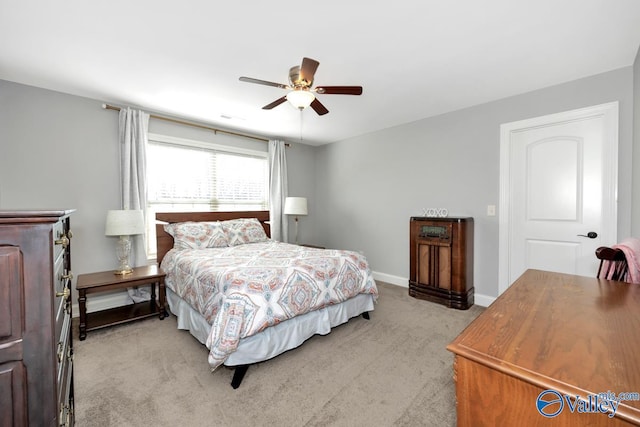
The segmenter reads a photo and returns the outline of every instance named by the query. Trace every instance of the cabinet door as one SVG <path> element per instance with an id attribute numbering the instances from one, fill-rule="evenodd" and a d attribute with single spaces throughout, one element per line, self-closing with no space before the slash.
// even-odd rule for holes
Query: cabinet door
<path id="1" fill-rule="evenodd" d="M 0 246 L 0 397 L 0 426 L 27 426 L 27 420 L 26 395 L 27 391 L 25 370 L 22 362 L 23 354 L 23 340 L 24 310 L 22 270 L 22 259 L 20 248 L 12 246 Z"/>
<path id="2" fill-rule="evenodd" d="M 451 290 L 451 247 L 448 245 L 418 244 L 418 255 L 418 283 L 443 289 Z"/>
<path id="3" fill-rule="evenodd" d="M 0 365 L 0 394 L 3 398 L 0 398 L 0 426 L 4 427 L 27 426 L 26 387 L 26 380 L 24 372 L 24 368 L 21 362 L 9 362 Z"/>
<path id="4" fill-rule="evenodd" d="M 22 257 L 19 247 L 11 246 L 0 246 L 0 343 L 3 348 L 22 338 L 24 306 L 22 283 Z M 0 355 L 0 362 L 8 360 Z M 11 356 L 15 357 L 14 352 Z"/>

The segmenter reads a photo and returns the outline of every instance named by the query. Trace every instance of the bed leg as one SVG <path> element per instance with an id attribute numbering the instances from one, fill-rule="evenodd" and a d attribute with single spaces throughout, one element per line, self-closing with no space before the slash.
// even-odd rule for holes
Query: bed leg
<path id="1" fill-rule="evenodd" d="M 234 372 L 233 379 L 232 377 L 231 385 L 233 389 L 237 389 L 240 385 L 248 369 L 249 365 L 240 365 L 236 367 L 235 366 Z"/>
<path id="2" fill-rule="evenodd" d="M 369 312 L 363 312 L 362 315 L 364 319 L 369 320 L 370 320 L 370 317 Z"/>

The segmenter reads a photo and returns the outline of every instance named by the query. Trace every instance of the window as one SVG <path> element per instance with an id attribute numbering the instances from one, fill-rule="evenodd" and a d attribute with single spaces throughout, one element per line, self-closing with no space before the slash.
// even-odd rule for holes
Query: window
<path id="1" fill-rule="evenodd" d="M 222 211 L 245 210 L 268 210 L 268 167 L 267 152 L 262 152 L 150 134 L 147 149 L 147 158 L 148 214 L 147 218 L 148 254 L 151 258 L 156 256 L 155 231 L 155 212 L 182 211 Z"/>

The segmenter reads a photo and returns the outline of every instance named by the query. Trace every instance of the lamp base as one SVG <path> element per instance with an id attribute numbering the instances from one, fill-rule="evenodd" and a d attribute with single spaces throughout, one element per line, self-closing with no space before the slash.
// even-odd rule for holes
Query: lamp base
<path id="1" fill-rule="evenodd" d="M 132 267 L 129 265 L 129 261 L 131 249 L 131 244 L 129 236 L 120 236 L 116 250 L 116 254 L 119 262 L 119 266 L 114 272 L 114 274 L 119 275 L 126 275 L 132 273 L 133 271 Z"/>

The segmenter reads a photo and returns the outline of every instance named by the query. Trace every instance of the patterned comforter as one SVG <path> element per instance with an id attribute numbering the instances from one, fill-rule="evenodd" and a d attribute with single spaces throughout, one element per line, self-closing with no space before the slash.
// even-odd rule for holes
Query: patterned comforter
<path id="1" fill-rule="evenodd" d="M 309 248 L 272 241 L 221 248 L 197 249 L 173 249 L 164 256 L 161 267 L 167 274 L 165 284 L 196 310 L 203 315 L 212 327 L 206 344 L 210 351 L 209 363 L 213 369 L 219 366 L 237 347 L 240 339 L 253 335 L 272 325 L 305 313 L 333 304 L 338 304 L 361 293 L 371 294 L 377 299 L 378 292 L 365 257 L 357 252 Z"/>

